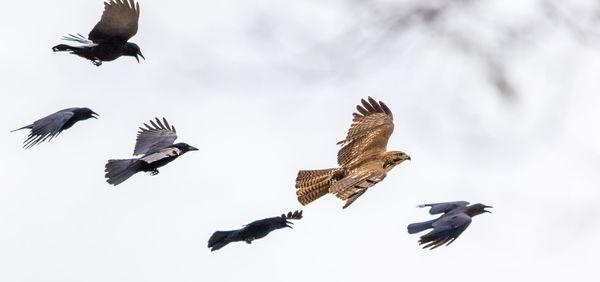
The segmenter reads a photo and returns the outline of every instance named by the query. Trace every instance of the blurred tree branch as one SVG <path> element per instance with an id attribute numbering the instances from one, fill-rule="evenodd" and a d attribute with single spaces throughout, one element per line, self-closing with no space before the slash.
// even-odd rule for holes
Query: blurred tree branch
<path id="1" fill-rule="evenodd" d="M 577 1 L 559 0 L 534 0 L 530 3 L 539 7 L 539 13 L 525 21 L 498 20 L 488 18 L 480 12 L 499 2 L 487 0 L 433 0 L 429 1 L 417 0 L 394 1 L 378 0 L 349 0 L 345 6 L 347 15 L 355 24 L 331 40 L 311 47 L 307 56 L 316 61 L 309 72 L 329 72 L 352 71 L 352 68 L 368 57 L 381 54 L 386 51 L 387 45 L 401 39 L 410 40 L 416 34 L 427 34 L 429 39 L 435 42 L 446 44 L 467 59 L 475 61 L 491 85 L 505 98 L 513 98 L 518 94 L 519 88 L 510 77 L 507 65 L 513 52 L 527 50 L 531 51 L 536 44 L 527 44 L 543 39 L 543 35 L 556 31 L 556 24 L 562 26 L 582 44 L 596 43 L 600 36 L 596 31 L 596 26 L 600 25 L 600 1 L 593 1 L 583 8 L 578 6 Z M 464 25 L 465 20 L 471 26 L 486 30 L 479 33 L 461 29 L 459 22 Z M 506 19 L 512 15 L 505 15 Z"/>

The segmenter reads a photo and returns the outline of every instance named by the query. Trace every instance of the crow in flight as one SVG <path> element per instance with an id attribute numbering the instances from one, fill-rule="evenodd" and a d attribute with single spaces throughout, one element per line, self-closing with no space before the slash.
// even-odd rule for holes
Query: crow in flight
<path id="1" fill-rule="evenodd" d="M 87 108 L 69 108 L 57 112 L 36 121 L 32 124 L 13 130 L 12 132 L 24 129 L 31 129 L 27 139 L 24 142 L 23 148 L 28 149 L 46 140 L 50 141 L 64 130 L 65 130 L 73 126 L 76 122 L 92 118 L 97 119 L 98 114 Z"/>
<path id="2" fill-rule="evenodd" d="M 448 246 L 464 232 L 470 224 L 474 216 L 485 213 L 492 213 L 484 209 L 493 207 L 487 206 L 479 203 L 469 206 L 469 202 L 463 201 L 452 202 L 419 205 L 420 208 L 427 207 L 431 207 L 429 213 L 433 215 L 444 213 L 439 218 L 424 222 L 410 224 L 408 227 L 408 234 L 414 234 L 432 228 L 434 229 L 426 234 L 420 237 L 419 245 L 427 244 L 423 248 L 429 248 L 434 249 L 445 244 Z"/>
<path id="3" fill-rule="evenodd" d="M 382 102 L 378 102 L 369 96 L 368 101 L 361 100 L 362 105 L 357 106 L 358 113 L 353 113 L 354 118 L 345 140 L 337 143 L 344 146 L 338 151 L 338 160 L 339 168 L 315 170 L 300 170 L 297 176 L 296 185 L 298 201 L 304 206 L 328 193 L 334 194 L 339 198 L 346 201 L 342 208 L 346 208 L 370 188 L 384 179 L 389 171 L 404 161 L 412 159 L 402 151 L 387 151 L 387 144 L 394 128 L 392 111 Z"/>
<path id="4" fill-rule="evenodd" d="M 241 241 L 245 241 L 248 245 L 254 240 L 262 238 L 266 236 L 271 232 L 277 229 L 287 228 L 285 227 L 293 228 L 289 224 L 294 224 L 288 219 L 298 220 L 302 218 L 302 211 L 296 211 L 293 213 L 289 211 L 287 215 L 283 214 L 279 217 L 275 217 L 258 220 L 251 223 L 238 230 L 226 231 L 217 231 L 211 236 L 208 242 L 208 247 L 213 251 L 217 250 L 232 242 Z"/>
<path id="5" fill-rule="evenodd" d="M 138 55 L 145 59 L 140 50 L 139 46 L 133 43 L 127 41 L 136 34 L 138 29 L 138 23 L 140 12 L 139 3 L 134 3 L 134 0 L 112 0 L 109 2 L 104 2 L 105 8 L 100 21 L 95 26 L 89 34 L 87 38 L 80 34 L 75 35 L 71 34 L 62 38 L 64 40 L 74 42 L 81 46 L 72 46 L 65 44 L 56 45 L 51 49 L 55 52 L 66 51 L 92 61 L 94 65 L 99 66 L 105 61 L 112 61 L 122 56 L 134 56 L 139 63 Z"/>
<path id="6" fill-rule="evenodd" d="M 197 151 L 198 149 L 185 143 L 181 143 L 173 144 L 177 137 L 175 127 L 171 126 L 164 117 L 162 121 L 156 118 L 156 123 L 151 120 L 151 125 L 144 124 L 146 128 L 140 127 L 134 151 L 134 155 L 143 155 L 142 157 L 131 159 L 109 160 L 105 167 L 107 182 L 115 186 L 123 182 L 135 174 L 142 171 L 151 173 L 151 175 L 155 175 L 159 173 L 158 168 L 163 166 L 189 151 Z"/>

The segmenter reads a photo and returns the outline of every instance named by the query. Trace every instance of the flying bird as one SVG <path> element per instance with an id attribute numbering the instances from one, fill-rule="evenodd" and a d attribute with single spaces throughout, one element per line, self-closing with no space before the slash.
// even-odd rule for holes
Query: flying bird
<path id="1" fill-rule="evenodd" d="M 306 205 L 328 193 L 332 193 L 341 199 L 346 201 L 343 208 L 347 208 L 351 204 L 371 187 L 383 180 L 391 169 L 406 160 L 411 160 L 410 156 L 400 151 L 387 151 L 386 147 L 394 128 L 392 111 L 382 102 L 378 102 L 369 96 L 368 101 L 361 99 L 361 105 L 356 106 L 358 113 L 353 113 L 354 118 L 345 140 L 337 143 L 343 146 L 338 153 L 338 160 L 339 168 L 316 170 L 300 170 L 296 179 L 296 185 L 298 200 L 302 205 Z"/>
<path id="2" fill-rule="evenodd" d="M 138 172 L 148 172 L 152 175 L 156 175 L 159 173 L 158 169 L 174 160 L 189 151 L 197 151 L 198 149 L 185 143 L 173 143 L 177 138 L 175 127 L 170 125 L 164 117 L 162 121 L 156 117 L 156 122 L 150 120 L 150 125 L 144 123 L 145 128 L 141 127 L 138 133 L 133 156 L 142 155 L 140 158 L 109 160 L 105 167 L 107 182 L 115 186 L 123 182 Z"/>
<path id="3" fill-rule="evenodd" d="M 407 229 L 409 234 L 414 234 L 429 229 L 434 228 L 430 232 L 420 237 L 419 244 L 424 245 L 423 249 L 428 248 L 434 249 L 445 244 L 448 246 L 454 241 L 465 231 L 472 221 L 472 217 L 485 213 L 492 213 L 485 208 L 492 208 L 491 206 L 487 206 L 479 203 L 472 205 L 465 201 L 451 202 L 419 205 L 420 208 L 426 207 L 430 207 L 429 213 L 433 215 L 444 213 L 439 218 L 424 222 L 410 224 Z"/>
<path id="4" fill-rule="evenodd" d="M 87 38 L 80 34 L 71 34 L 62 38 L 64 40 L 76 43 L 79 46 L 73 46 L 65 44 L 56 45 L 51 49 L 55 52 L 67 51 L 74 54 L 92 61 L 94 65 L 99 66 L 105 61 L 112 61 L 122 56 L 130 56 L 135 57 L 139 64 L 139 56 L 145 59 L 138 45 L 127 41 L 137 33 L 140 10 L 139 3 L 134 3 L 134 0 L 112 0 L 109 2 L 104 2 L 105 8 L 101 18 L 89 34 Z"/>
<path id="5" fill-rule="evenodd" d="M 98 114 L 87 108 L 68 108 L 57 112 L 38 120 L 33 123 L 11 131 L 12 132 L 25 129 L 30 129 L 30 132 L 27 138 L 24 142 L 23 148 L 28 149 L 38 144 L 47 140 L 49 141 L 58 135 L 63 131 L 71 127 L 77 122 L 91 118 L 97 119 Z"/>
<path id="6" fill-rule="evenodd" d="M 258 220 L 251 223 L 238 230 L 226 231 L 217 231 L 211 236 L 208 242 L 208 247 L 213 251 L 220 249 L 231 242 L 244 241 L 249 245 L 254 240 L 262 238 L 266 236 L 271 232 L 275 230 L 285 228 L 287 227 L 292 228 L 289 224 L 294 224 L 288 220 L 298 220 L 302 218 L 302 211 L 288 212 L 287 215 L 283 214 L 279 217 L 275 217 Z"/>

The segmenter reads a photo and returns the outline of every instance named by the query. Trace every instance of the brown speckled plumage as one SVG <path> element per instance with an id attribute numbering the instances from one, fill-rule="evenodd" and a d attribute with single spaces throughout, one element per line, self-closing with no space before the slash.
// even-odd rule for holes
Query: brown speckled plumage
<path id="1" fill-rule="evenodd" d="M 298 173 L 296 184 L 298 200 L 301 204 L 305 205 L 328 193 L 332 193 L 341 199 L 346 201 L 344 208 L 350 205 L 369 188 L 380 182 L 393 167 L 410 158 L 406 153 L 395 151 L 387 152 L 387 143 L 394 129 L 393 116 L 390 110 L 383 102 L 378 102 L 369 96 L 368 101 L 363 99 L 357 107 L 358 113 L 353 113 L 353 122 L 345 139 L 337 143 L 343 146 L 338 153 L 338 160 L 339 168 L 316 170 L 303 170 Z"/>

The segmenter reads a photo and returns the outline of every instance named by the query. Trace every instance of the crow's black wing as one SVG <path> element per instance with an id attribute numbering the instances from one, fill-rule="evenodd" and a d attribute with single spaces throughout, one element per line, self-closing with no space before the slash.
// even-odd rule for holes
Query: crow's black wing
<path id="1" fill-rule="evenodd" d="M 423 248 L 431 248 L 432 250 L 444 244 L 449 245 L 461 235 L 465 231 L 472 221 L 471 217 L 464 213 L 460 213 L 455 215 L 440 218 L 440 219 L 432 224 L 434 229 L 430 232 L 422 236 L 419 242 L 421 245 L 426 244 Z"/>
<path id="2" fill-rule="evenodd" d="M 162 122 L 156 117 L 156 123 L 152 120 L 150 121 L 151 125 L 144 124 L 147 128 L 140 127 L 138 134 L 134 151 L 134 155 L 139 155 L 156 153 L 163 149 L 172 145 L 177 138 L 175 127 L 168 124 L 167 120 L 164 117 Z"/>
<path id="3" fill-rule="evenodd" d="M 49 141 L 59 134 L 63 129 L 63 127 L 68 120 L 72 118 L 74 114 L 71 109 L 65 109 L 45 117 L 36 121 L 31 125 L 31 129 L 30 133 L 28 137 L 24 142 L 23 148 L 28 149 L 42 142 L 47 140 Z"/>
<path id="4" fill-rule="evenodd" d="M 469 202 L 465 201 L 454 201 L 456 202 L 452 202 L 436 203 L 419 205 L 418 207 L 420 208 L 427 207 L 431 207 L 429 213 L 433 215 L 442 213 L 446 213 L 454 209 L 461 207 L 465 207 L 469 205 Z"/>
<path id="5" fill-rule="evenodd" d="M 100 21 L 95 26 L 89 34 L 88 38 L 95 43 L 101 43 L 106 41 L 121 40 L 123 43 L 127 41 L 137 33 L 140 12 L 139 3 L 134 3 L 134 0 L 112 0 L 109 2 L 104 2 L 105 8 Z"/>

